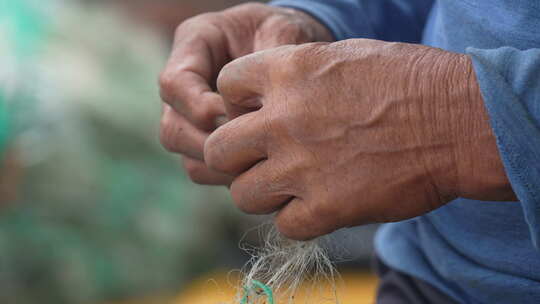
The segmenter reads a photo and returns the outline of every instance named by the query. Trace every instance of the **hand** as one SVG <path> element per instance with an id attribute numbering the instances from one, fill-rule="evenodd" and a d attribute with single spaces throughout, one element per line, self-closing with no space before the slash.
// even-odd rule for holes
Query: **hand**
<path id="1" fill-rule="evenodd" d="M 214 92 L 215 80 L 222 67 L 230 61 L 255 51 L 278 46 L 316 41 L 330 41 L 332 37 L 326 28 L 306 14 L 290 9 L 278 8 L 260 4 L 249 4 L 239 6 L 217 13 L 209 13 L 187 20 L 178 27 L 171 57 L 160 77 L 161 98 L 165 102 L 161 126 L 161 142 L 170 151 L 182 154 L 184 158 L 184 165 L 193 181 L 203 184 L 230 184 L 231 176 L 210 171 L 204 162 L 203 153 L 203 145 L 210 132 L 214 130 L 225 111 L 221 96 Z"/>
<path id="2" fill-rule="evenodd" d="M 256 53 L 236 60 L 224 67 L 218 79 L 218 87 L 225 101 L 228 114 L 232 120 L 215 131 L 206 142 L 204 151 L 207 164 L 215 170 L 235 177 L 230 189 L 234 201 L 243 211 L 256 214 L 277 212 L 275 219 L 276 225 L 285 236 L 295 239 L 307 239 L 326 234 L 339 228 L 369 223 L 398 221 L 424 214 L 458 197 L 495 200 L 511 196 L 512 192 L 504 172 L 470 61 L 467 56 L 418 45 L 358 39 L 332 43 L 319 43 L 284 47 Z"/>

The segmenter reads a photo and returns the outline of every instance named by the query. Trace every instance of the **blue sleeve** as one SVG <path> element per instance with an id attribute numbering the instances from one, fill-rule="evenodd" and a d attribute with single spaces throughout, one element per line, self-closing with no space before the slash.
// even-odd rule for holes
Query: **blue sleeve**
<path id="1" fill-rule="evenodd" d="M 425 23 L 432 6 L 434 0 L 279 0 L 271 2 L 272 5 L 294 8 L 301 10 L 311 15 L 319 20 L 331 30 L 337 40 L 341 40 L 353 38 L 368 38 L 389 41 L 395 41 L 417 43 L 421 41 Z"/>
<path id="2" fill-rule="evenodd" d="M 506 47 L 497 49 L 480 49 L 470 48 L 466 51 L 472 57 L 474 66 L 485 103 L 497 141 L 500 154 L 513 189 L 521 203 L 534 245 L 540 251 L 540 49 L 520 50 Z"/>

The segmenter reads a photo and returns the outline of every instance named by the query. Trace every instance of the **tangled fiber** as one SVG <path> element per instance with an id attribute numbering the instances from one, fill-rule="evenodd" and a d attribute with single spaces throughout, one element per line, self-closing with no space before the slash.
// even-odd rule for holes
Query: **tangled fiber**
<path id="1" fill-rule="evenodd" d="M 237 303 L 246 304 L 261 304 L 294 303 L 294 298 L 301 285 L 309 285 L 310 303 L 318 303 L 322 300 L 337 303 L 337 297 L 335 293 L 335 280 L 337 272 L 329 257 L 324 245 L 327 237 L 323 237 L 308 241 L 295 241 L 286 238 L 278 232 L 273 225 L 265 225 L 258 231 L 264 241 L 262 247 L 243 247 L 252 257 L 242 271 L 243 275 L 242 285 L 239 289 Z M 317 289 L 326 284 L 333 290 L 333 299 L 321 299 L 317 294 Z"/>

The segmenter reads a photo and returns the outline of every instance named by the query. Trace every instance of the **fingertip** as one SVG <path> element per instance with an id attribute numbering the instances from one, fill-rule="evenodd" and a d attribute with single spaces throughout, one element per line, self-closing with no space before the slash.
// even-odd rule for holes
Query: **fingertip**
<path id="1" fill-rule="evenodd" d="M 267 73 L 265 61 L 261 54 L 252 54 L 247 56 L 236 59 L 225 66 L 221 71 L 217 79 L 217 85 L 218 91 L 223 98 L 228 117 L 231 119 L 251 111 L 256 110 L 262 107 L 262 99 L 261 97 L 264 93 L 264 89 L 267 82 Z"/>

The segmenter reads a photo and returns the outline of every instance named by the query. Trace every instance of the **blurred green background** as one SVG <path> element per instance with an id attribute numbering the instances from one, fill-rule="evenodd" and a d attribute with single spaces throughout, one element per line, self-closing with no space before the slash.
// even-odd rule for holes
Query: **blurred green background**
<path id="1" fill-rule="evenodd" d="M 180 0 L 0 0 L 0 303 L 49 303 L 62 304 L 97 303 L 177 293 L 190 280 L 215 269 L 232 269 L 241 267 L 247 257 L 238 249 L 238 242 L 246 230 L 261 220 L 243 215 L 232 207 L 225 189 L 195 186 L 182 173 L 178 157 L 165 152 L 159 144 L 158 135 L 160 110 L 157 77 L 167 58 L 174 29 L 182 20 L 205 11 L 222 9 L 242 1 Z M 360 265 L 371 252 L 370 240 L 373 227 L 356 232 L 351 254 Z"/>

